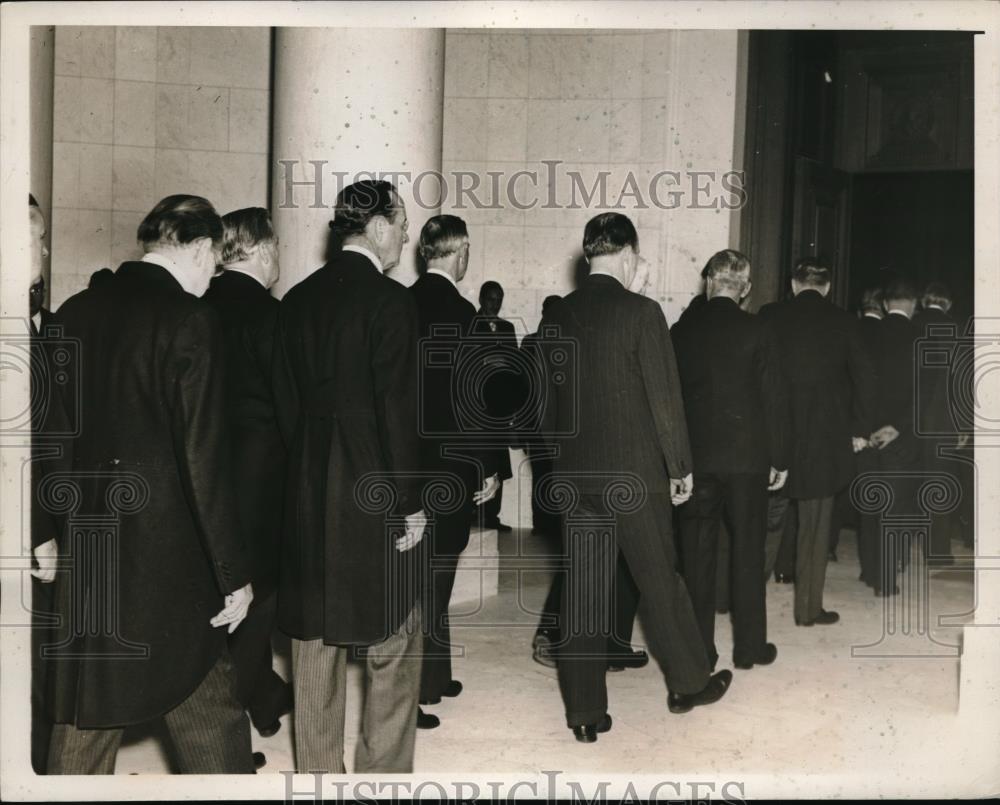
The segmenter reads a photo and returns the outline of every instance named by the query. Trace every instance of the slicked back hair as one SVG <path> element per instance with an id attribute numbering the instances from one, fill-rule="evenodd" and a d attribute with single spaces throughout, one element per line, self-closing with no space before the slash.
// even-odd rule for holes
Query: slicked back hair
<path id="1" fill-rule="evenodd" d="M 931 305 L 937 305 L 946 311 L 950 310 L 953 303 L 953 298 L 950 289 L 943 282 L 933 281 L 926 286 L 921 300 L 923 307 L 927 307 Z"/>
<path id="2" fill-rule="evenodd" d="M 427 262 L 446 257 L 458 251 L 468 239 L 468 232 L 466 224 L 463 219 L 457 216 L 444 214 L 432 217 L 423 226 L 419 237 L 418 251 L 423 260 Z"/>
<path id="3" fill-rule="evenodd" d="M 216 248 L 221 244 L 223 236 L 223 225 L 221 219 L 210 202 L 199 196 L 177 194 L 162 199 L 143 220 L 138 227 L 137 239 L 148 252 L 158 243 L 187 244 L 204 237 L 210 238 Z"/>
<path id="4" fill-rule="evenodd" d="M 384 180 L 362 180 L 343 188 L 337 196 L 334 219 L 329 224 L 330 228 L 340 240 L 352 235 L 362 234 L 371 220 L 376 217 L 381 216 L 393 222 L 398 212 L 400 202 L 394 184 Z"/>
<path id="5" fill-rule="evenodd" d="M 874 286 L 866 289 L 862 294 L 860 304 L 861 313 L 872 312 L 883 313 L 883 293 L 881 287 Z"/>
<path id="6" fill-rule="evenodd" d="M 583 251 L 588 260 L 600 256 L 616 254 L 626 247 L 631 246 L 633 250 L 638 250 L 638 235 L 634 225 L 628 217 L 620 213 L 608 212 L 597 215 L 588 222 L 585 228 L 583 243 Z"/>
<path id="7" fill-rule="evenodd" d="M 224 232 L 221 250 L 221 264 L 227 265 L 246 260 L 249 256 L 249 251 L 260 243 L 274 240 L 274 233 L 268 209 L 259 207 L 251 207 L 230 212 L 222 217 Z"/>
<path id="8" fill-rule="evenodd" d="M 706 281 L 710 279 L 718 286 L 728 290 L 742 293 L 745 289 L 750 277 L 750 260 L 738 250 L 724 249 L 713 255 L 707 263 L 702 273 Z"/>
<path id="9" fill-rule="evenodd" d="M 792 272 L 792 279 L 798 283 L 807 287 L 818 288 L 824 287 L 830 284 L 832 280 L 832 271 L 830 267 L 814 258 L 804 258 L 797 263 Z"/>

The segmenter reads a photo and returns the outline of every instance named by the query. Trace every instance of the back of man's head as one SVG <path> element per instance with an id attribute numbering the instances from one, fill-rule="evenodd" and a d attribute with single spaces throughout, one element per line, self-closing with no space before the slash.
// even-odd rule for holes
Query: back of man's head
<path id="1" fill-rule="evenodd" d="M 913 284 L 909 280 L 899 277 L 891 280 L 886 286 L 883 292 L 883 297 L 887 308 L 902 302 L 910 303 L 911 302 L 915 304 L 917 300 L 917 293 Z"/>
<path id="2" fill-rule="evenodd" d="M 559 295 L 550 295 L 545 297 L 542 304 L 541 309 L 542 316 L 544 317 L 554 304 L 561 301 L 562 297 Z"/>
<path id="3" fill-rule="evenodd" d="M 431 217 L 421 229 L 418 247 L 418 252 L 425 262 L 429 263 L 449 256 L 457 252 L 468 240 L 468 231 L 465 221 L 457 216 L 444 214 Z"/>
<path id="4" fill-rule="evenodd" d="M 162 245 L 182 247 L 202 238 L 209 238 L 216 247 L 223 240 L 223 225 L 221 219 L 210 202 L 200 196 L 177 194 L 162 199 L 147 215 L 138 227 L 137 238 L 147 253 Z"/>
<path id="5" fill-rule="evenodd" d="M 925 288 L 921 301 L 924 308 L 934 306 L 938 307 L 947 312 L 951 309 L 953 302 L 953 298 L 950 289 L 944 283 L 936 281 L 931 281 Z"/>
<path id="6" fill-rule="evenodd" d="M 221 263 L 225 266 L 245 261 L 249 258 L 251 249 L 262 243 L 273 241 L 275 236 L 268 209 L 259 207 L 251 207 L 230 212 L 222 217 L 224 232 L 221 250 Z"/>
<path id="7" fill-rule="evenodd" d="M 392 183 L 384 180 L 363 180 L 344 187 L 337 196 L 334 219 L 329 223 L 330 228 L 341 239 L 354 235 L 360 235 L 364 233 L 369 222 L 378 215 L 393 221 L 399 206 L 399 199 L 395 188 Z"/>
<path id="8" fill-rule="evenodd" d="M 588 261 L 596 257 L 616 254 L 627 247 L 631 247 L 634 251 L 638 251 L 638 234 L 630 219 L 626 216 L 619 213 L 608 212 L 600 214 L 592 218 L 586 225 L 583 240 L 583 252 Z"/>
<path id="9" fill-rule="evenodd" d="M 807 288 L 821 290 L 828 289 L 832 280 L 832 272 L 829 266 L 814 258 L 804 258 L 797 263 L 792 272 L 792 281 L 799 286 L 800 290 Z"/>
<path id="10" fill-rule="evenodd" d="M 750 261 L 745 255 L 738 251 L 731 249 L 724 249 L 714 254 L 709 260 L 703 270 L 702 275 L 706 281 L 706 289 L 710 296 L 725 295 L 739 300 L 748 291 L 750 280 Z"/>
<path id="11" fill-rule="evenodd" d="M 881 317 L 883 310 L 883 293 L 881 288 L 877 286 L 866 288 L 862 294 L 860 302 L 860 309 L 862 314 L 876 314 Z"/>
<path id="12" fill-rule="evenodd" d="M 480 304 L 485 307 L 491 304 L 495 304 L 499 310 L 499 303 L 503 300 L 504 292 L 502 286 L 496 281 L 489 280 L 483 283 L 480 288 L 479 297 Z"/>

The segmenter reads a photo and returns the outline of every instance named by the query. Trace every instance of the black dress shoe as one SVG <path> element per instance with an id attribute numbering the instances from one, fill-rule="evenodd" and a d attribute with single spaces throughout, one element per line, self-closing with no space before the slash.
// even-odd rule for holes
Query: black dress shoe
<path id="1" fill-rule="evenodd" d="M 436 715 L 424 713 L 421 709 L 418 708 L 417 725 L 417 729 L 432 729 L 438 727 L 440 724 L 440 720 Z"/>
<path id="2" fill-rule="evenodd" d="M 834 611 L 821 610 L 820 614 L 814 620 L 805 621 L 795 620 L 796 625 L 810 627 L 814 625 L 829 625 L 839 621 L 839 614 Z"/>
<path id="3" fill-rule="evenodd" d="M 267 726 L 260 728 L 257 730 L 260 736 L 264 738 L 269 738 L 275 735 L 281 729 L 281 721 L 276 719 L 273 723 Z"/>
<path id="4" fill-rule="evenodd" d="M 777 649 L 775 645 L 771 643 L 766 643 L 764 648 L 759 657 L 750 662 L 734 662 L 735 667 L 744 670 L 750 669 L 755 665 L 770 665 L 775 661 L 777 654 Z"/>
<path id="5" fill-rule="evenodd" d="M 572 727 L 573 734 L 577 741 L 588 743 L 596 742 L 598 734 L 608 732 L 612 726 L 612 717 L 606 713 L 602 720 L 595 724 L 581 725 Z"/>
<path id="6" fill-rule="evenodd" d="M 733 677 L 732 672 L 727 669 L 713 674 L 703 689 L 695 694 L 683 694 L 672 692 L 668 693 L 668 707 L 671 713 L 680 714 L 685 713 L 697 706 L 711 704 L 720 700 L 726 693 Z"/>
<path id="7" fill-rule="evenodd" d="M 440 703 L 442 696 L 451 698 L 456 697 L 462 692 L 463 688 L 462 683 L 457 680 L 451 680 L 442 692 L 440 696 L 428 698 L 422 698 L 418 701 L 420 705 L 435 705 Z"/>
<path id="8" fill-rule="evenodd" d="M 876 597 L 889 597 L 897 595 L 901 592 L 898 586 L 894 586 L 894 587 L 891 591 L 887 591 L 881 588 L 875 588 L 873 592 Z"/>
<path id="9" fill-rule="evenodd" d="M 266 757 L 264 753 L 259 751 L 257 752 L 253 752 L 253 755 L 252 755 L 255 768 L 258 770 L 262 768 L 266 765 Z"/>
<path id="10" fill-rule="evenodd" d="M 724 606 L 716 606 L 716 613 L 720 615 L 725 615 L 729 614 L 729 608 Z"/>
<path id="11" fill-rule="evenodd" d="M 501 533 L 508 533 L 513 531 L 512 527 L 508 525 L 498 521 L 495 526 L 496 530 Z"/>
<path id="12" fill-rule="evenodd" d="M 776 573 L 775 574 L 775 582 L 783 584 L 790 584 L 794 583 L 794 576 L 787 574 Z"/>
<path id="13" fill-rule="evenodd" d="M 649 658 L 647 653 L 642 650 L 633 650 L 626 653 L 615 653 L 608 656 L 608 671 L 616 672 L 623 671 L 630 668 L 634 669 L 643 667 L 648 664 Z"/>
<path id="14" fill-rule="evenodd" d="M 828 552 L 828 561 L 834 562 L 838 561 L 837 553 L 833 550 Z"/>

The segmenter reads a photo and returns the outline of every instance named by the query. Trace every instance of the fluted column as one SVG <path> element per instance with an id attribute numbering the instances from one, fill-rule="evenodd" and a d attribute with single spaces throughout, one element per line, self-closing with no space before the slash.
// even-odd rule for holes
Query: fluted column
<path id="1" fill-rule="evenodd" d="M 30 190 L 34 195 L 48 223 L 47 245 L 51 245 L 51 221 L 53 142 L 54 56 L 55 38 L 54 26 L 32 26 L 30 30 L 30 64 L 29 71 L 30 93 Z M 43 275 L 47 285 L 46 304 L 48 304 L 51 289 L 49 260 L 44 260 L 43 265 Z"/>
<path id="2" fill-rule="evenodd" d="M 416 188 L 423 204 L 415 203 L 413 178 L 425 171 L 441 171 L 444 64 L 444 29 L 388 29 L 282 28 L 275 29 L 272 128 L 272 214 L 279 241 L 282 275 L 275 292 L 279 296 L 320 265 L 337 190 L 363 172 L 409 174 L 393 178 L 407 207 L 411 237 L 399 266 L 389 275 L 408 286 L 414 279 L 415 243 L 422 224 L 438 211 L 439 182 L 427 180 Z"/>

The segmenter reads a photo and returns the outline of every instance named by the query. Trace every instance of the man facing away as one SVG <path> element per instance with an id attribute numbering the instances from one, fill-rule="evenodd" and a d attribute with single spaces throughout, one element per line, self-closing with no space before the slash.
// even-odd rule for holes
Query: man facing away
<path id="1" fill-rule="evenodd" d="M 724 576 L 731 581 L 734 666 L 742 669 L 773 663 L 778 649 L 767 641 L 764 564 L 764 542 L 767 525 L 768 492 L 782 487 L 787 475 L 788 400 L 774 333 L 766 322 L 742 310 L 739 303 L 750 292 L 750 261 L 738 251 L 727 249 L 717 253 L 706 263 L 706 302 L 671 328 L 688 423 L 694 471 L 693 497 L 680 508 L 681 552 L 683 572 L 713 669 L 718 657 L 714 639 L 717 553 L 720 526 L 725 522 L 730 538 L 729 564 Z"/>
<path id="2" fill-rule="evenodd" d="M 222 222 L 209 202 L 197 196 L 174 195 L 160 201 L 138 226 L 138 239 L 146 252 L 141 261 L 123 263 L 110 283 L 74 295 L 60 309 L 67 337 L 80 339 L 80 433 L 73 446 L 73 464 L 82 488 L 79 512 L 118 516 L 116 532 L 78 530 L 68 551 L 73 570 L 59 580 L 59 611 L 70 634 L 50 664 L 52 705 L 55 722 L 49 754 L 49 774 L 110 774 L 125 727 L 164 716 L 182 773 L 254 773 L 248 721 L 236 695 L 236 679 L 223 626 L 231 634 L 244 618 L 252 598 L 249 569 L 235 504 L 225 393 L 223 333 L 214 310 L 201 299 L 211 279 L 223 233 Z M 107 595 L 115 595 L 116 617 L 107 613 Z M 89 567 L 95 551 L 108 563 Z M 105 617 L 96 630 L 90 620 Z"/>
<path id="3" fill-rule="evenodd" d="M 422 541 L 425 518 L 420 502 L 417 361 L 419 320 L 411 292 L 382 273 L 396 267 L 408 238 L 406 209 L 392 184 L 384 181 L 361 181 L 345 187 L 338 195 L 331 237 L 341 249 L 331 248 L 328 262 L 292 288 L 281 302 L 275 352 L 275 391 L 279 423 L 290 454 L 279 585 L 278 626 L 292 637 L 296 769 L 301 772 L 343 773 L 346 664 L 350 652 L 365 659 L 366 694 L 353 772 L 410 772 L 412 768 L 420 683 L 421 615 L 417 577 L 424 558 L 414 548 Z"/>
<path id="4" fill-rule="evenodd" d="M 877 429 L 870 435 L 870 444 L 877 450 L 878 471 L 886 473 L 886 480 L 893 492 L 895 512 L 904 514 L 915 511 L 917 484 L 914 476 L 920 468 L 922 458 L 920 442 L 914 431 L 915 360 L 914 351 L 919 332 L 911 320 L 917 305 L 917 294 L 909 281 L 898 278 L 888 283 L 884 291 L 885 316 L 880 325 L 876 370 L 878 381 L 876 416 Z M 865 514 L 862 519 L 867 541 L 878 545 L 880 549 L 872 554 L 876 561 L 870 575 L 876 596 L 890 596 L 899 592 L 896 583 L 897 561 L 907 562 L 909 544 L 898 539 L 894 531 L 883 534 L 879 516 Z"/>
<path id="5" fill-rule="evenodd" d="M 255 599 L 243 624 L 230 638 L 230 647 L 239 680 L 239 697 L 258 733 L 268 738 L 280 729 L 279 717 L 291 709 L 291 687 L 273 670 L 271 640 L 276 614 L 276 590 L 280 552 L 279 543 L 284 486 L 285 451 L 277 424 L 272 391 L 272 356 L 279 303 L 267 290 L 279 279 L 277 244 L 267 209 L 246 208 L 223 215 L 224 235 L 221 252 L 222 272 L 213 279 L 204 299 L 218 312 L 225 336 L 228 415 L 234 434 L 234 466 L 240 523 L 250 554 Z"/>
<path id="6" fill-rule="evenodd" d="M 462 683 L 453 677 L 448 608 L 460 554 L 467 547 L 475 507 L 491 501 L 501 485 L 496 466 L 496 451 L 484 449 L 481 437 L 477 445 L 474 404 L 461 384 L 466 375 L 464 362 L 476 359 L 469 340 L 476 308 L 460 294 L 457 285 L 466 274 L 469 258 L 469 237 L 465 222 L 456 216 L 438 215 L 428 220 L 421 231 L 418 249 L 427 269 L 410 288 L 418 309 L 421 344 L 419 364 L 423 389 L 420 426 L 422 467 L 430 483 L 443 480 L 456 486 L 448 496 L 437 496 L 440 506 L 427 512 L 432 524 L 427 552 L 430 563 L 424 613 L 425 638 L 419 703 L 426 706 L 439 703 L 442 697 L 456 697 L 462 690 Z M 437 716 L 421 713 L 417 727 L 434 727 L 439 723 Z M 451 358 L 445 364 L 435 358 L 444 353 Z"/>
<path id="7" fill-rule="evenodd" d="M 919 392 L 921 418 L 919 422 L 920 434 L 927 434 L 923 439 L 924 466 L 928 472 L 942 472 L 957 474 L 963 488 L 963 504 L 971 497 L 971 486 L 966 481 L 968 463 L 954 461 L 956 451 L 967 444 L 965 436 L 956 440 L 957 429 L 949 409 L 950 396 L 945 376 L 937 369 L 929 372 L 928 367 L 917 367 L 920 373 Z M 959 332 L 957 322 L 951 313 L 953 302 L 952 294 L 948 286 L 941 282 L 934 281 L 927 284 L 921 299 L 921 309 L 912 317 L 920 337 L 950 345 L 965 334 Z M 962 519 L 961 508 L 952 512 L 932 515 L 931 542 L 934 564 L 940 566 L 952 565 L 955 561 L 951 546 L 952 537 L 961 539 Z M 967 395 L 955 395 L 960 399 Z"/>
<path id="8" fill-rule="evenodd" d="M 512 435 L 511 422 L 521 401 L 521 378 L 518 372 L 518 363 L 515 359 L 518 347 L 514 324 L 500 317 L 504 296 L 503 286 L 494 281 L 486 281 L 481 287 L 479 296 L 480 306 L 472 326 L 477 341 L 481 344 L 493 341 L 492 349 L 480 349 L 479 353 L 492 368 L 483 372 L 484 382 L 483 394 L 490 416 L 496 421 L 493 427 L 494 437 L 510 439 Z M 499 520 L 503 491 L 502 482 L 512 477 L 508 445 L 504 444 L 495 448 L 493 462 L 498 469 L 501 483 L 496 495 L 483 505 L 483 526 L 505 534 L 513 529 Z"/>
<path id="9" fill-rule="evenodd" d="M 878 378 L 882 333 L 882 322 L 884 314 L 882 287 L 872 286 L 862 293 L 859 308 L 859 325 L 862 343 L 873 369 L 876 389 L 881 385 Z M 861 570 L 859 580 L 873 589 L 878 589 L 880 535 L 872 529 L 873 522 L 860 517 L 857 525 L 858 553 Z M 879 465 L 877 452 L 869 442 L 856 452 L 857 474 L 877 471 Z M 862 432 L 868 423 L 860 422 L 853 426 L 852 431 Z"/>
<path id="10" fill-rule="evenodd" d="M 832 276 L 829 268 L 815 260 L 800 260 L 792 274 L 793 298 L 764 306 L 758 314 L 772 324 L 778 338 L 781 366 L 788 384 L 791 409 L 791 455 L 786 495 L 797 503 L 798 522 L 796 551 L 794 619 L 797 625 L 831 624 L 840 619 L 837 612 L 823 610 L 823 597 L 834 496 L 852 480 L 855 470 L 854 450 L 867 441 L 866 436 L 851 432 L 863 427 L 862 433 L 869 434 L 874 390 L 873 369 L 862 344 L 856 319 L 827 300 Z"/>
<path id="11" fill-rule="evenodd" d="M 647 645 L 666 676 L 670 712 L 685 712 L 698 705 L 715 702 L 725 694 L 733 674 L 727 670 L 712 675 L 686 586 L 678 573 L 671 529 L 671 502 L 683 502 L 691 493 L 691 460 L 678 377 L 668 327 L 660 305 L 626 289 L 642 269 L 637 232 L 629 219 L 619 213 L 605 213 L 592 218 L 584 230 L 583 249 L 591 274 L 546 317 L 542 326 L 557 328 L 561 342 L 542 339 L 549 400 L 543 418 L 541 435 L 559 444 L 553 475 L 574 492 L 575 504 L 563 521 L 569 569 L 561 608 L 565 635 L 557 669 L 568 723 L 578 741 L 591 742 L 612 726 L 607 710 L 606 672 L 616 559 L 619 546 L 639 592 Z M 621 481 L 639 487 L 626 502 L 612 492 Z M 565 360 L 566 343 L 574 344 L 575 357 Z"/>

